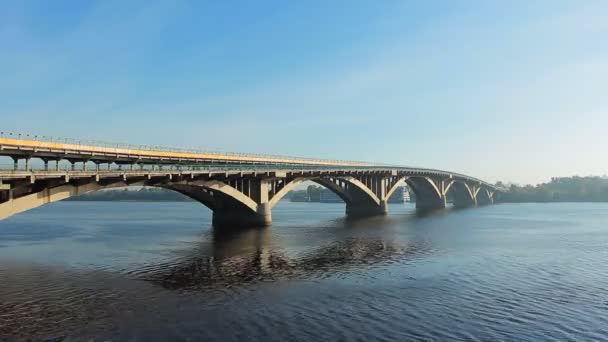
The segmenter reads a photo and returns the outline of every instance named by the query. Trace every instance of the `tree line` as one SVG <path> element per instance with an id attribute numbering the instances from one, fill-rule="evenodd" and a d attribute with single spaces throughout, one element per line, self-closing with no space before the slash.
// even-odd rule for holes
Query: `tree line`
<path id="1" fill-rule="evenodd" d="M 161 188 L 145 187 L 138 189 L 129 189 L 127 188 L 111 190 L 105 190 L 93 192 L 69 198 L 66 200 L 73 201 L 151 201 L 193 201 L 190 198 L 177 192 Z"/>
<path id="2" fill-rule="evenodd" d="M 505 184 L 499 182 L 495 185 L 509 189 L 500 195 L 500 202 L 608 202 L 608 177 L 583 177 L 575 176 L 573 177 L 558 177 L 552 178 L 549 182 L 536 185 L 528 185 L 522 186 L 513 184 L 505 186 Z"/>

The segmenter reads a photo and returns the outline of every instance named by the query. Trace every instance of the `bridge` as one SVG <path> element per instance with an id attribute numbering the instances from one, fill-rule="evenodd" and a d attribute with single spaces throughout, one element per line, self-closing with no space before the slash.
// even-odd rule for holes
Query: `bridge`
<path id="1" fill-rule="evenodd" d="M 128 186 L 147 186 L 160 187 L 181 193 L 203 204 L 213 211 L 213 225 L 218 226 L 256 226 L 269 225 L 272 221 L 272 208 L 291 190 L 306 181 L 316 182 L 332 191 L 346 203 L 346 216 L 359 217 L 388 214 L 387 201 L 400 184 L 406 183 L 416 195 L 416 208 L 423 210 L 445 208 L 449 196 L 455 207 L 469 207 L 494 203 L 495 194 L 501 190 L 479 179 L 447 171 L 361 162 L 250 154 L 226 153 L 109 143 L 95 141 L 23 135 L 0 132 L 0 155 L 12 159 L 12 167 L 0 170 L 0 219 L 56 201 L 98 190 Z"/>

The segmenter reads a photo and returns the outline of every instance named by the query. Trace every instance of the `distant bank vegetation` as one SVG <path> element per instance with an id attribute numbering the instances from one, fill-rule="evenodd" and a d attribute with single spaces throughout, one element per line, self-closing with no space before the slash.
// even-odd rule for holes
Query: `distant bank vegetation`
<path id="1" fill-rule="evenodd" d="M 160 201 L 193 201 L 190 198 L 177 192 L 161 188 L 145 187 L 140 188 L 125 188 L 113 190 L 106 190 L 89 193 L 82 195 L 68 198 L 67 201 L 145 201 L 149 202 Z"/>
<path id="2" fill-rule="evenodd" d="M 505 193 L 501 194 L 500 201 L 503 202 L 608 202 L 608 177 L 576 177 L 566 177 L 552 178 L 550 182 L 539 184 L 535 186 L 531 185 L 522 186 L 516 185 L 505 185 L 499 182 L 497 185 L 505 187 L 509 190 Z"/>

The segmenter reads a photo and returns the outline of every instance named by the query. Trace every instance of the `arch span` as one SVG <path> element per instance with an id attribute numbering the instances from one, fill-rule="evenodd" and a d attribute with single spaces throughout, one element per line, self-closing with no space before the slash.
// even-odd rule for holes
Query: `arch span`
<path id="1" fill-rule="evenodd" d="M 83 184 L 73 183 L 69 182 L 50 187 L 45 187 L 37 191 L 14 198 L 8 200 L 0 204 L 0 219 L 33 209 L 43 205 L 63 200 L 75 196 L 81 195 L 99 190 L 120 187 L 128 186 L 124 181 L 117 181 L 117 182 L 106 184 L 102 184 L 95 182 L 91 182 Z"/>
<path id="2" fill-rule="evenodd" d="M 241 220 L 243 215 L 249 216 L 251 220 L 258 219 L 259 208 L 257 203 L 236 189 L 224 183 L 218 181 L 198 182 L 191 184 L 180 182 L 154 182 L 143 180 L 135 182 L 128 182 L 123 179 L 118 179 L 113 181 L 100 183 L 94 180 L 87 182 L 70 181 L 58 183 L 35 184 L 31 188 L 31 192 L 22 194 L 14 197 L 10 194 L 8 199 L 0 204 L 0 219 L 33 209 L 43 205 L 63 200 L 68 198 L 102 190 L 130 186 L 148 186 L 162 188 L 178 192 L 195 200 L 212 210 L 214 214 L 214 223 L 220 225 L 227 223 L 234 218 Z"/>
<path id="3" fill-rule="evenodd" d="M 458 180 L 454 180 L 445 195 L 451 197 L 454 207 L 458 208 L 462 208 L 474 206 L 477 204 L 476 200 L 476 196 L 475 189 L 470 186 L 465 182 Z"/>
<path id="4" fill-rule="evenodd" d="M 421 176 L 412 176 L 405 179 L 406 184 L 413 190 L 416 196 L 416 208 L 425 210 L 429 209 L 444 208 L 446 204 L 444 193 L 431 177 Z"/>
<path id="5" fill-rule="evenodd" d="M 493 204 L 493 192 L 485 187 L 481 187 L 478 192 L 476 197 L 478 205 L 486 205 Z"/>
<path id="6" fill-rule="evenodd" d="M 391 187 L 391 184 L 389 184 L 388 190 L 386 194 L 386 198 L 387 200 L 391 198 L 394 193 L 401 184 L 408 184 L 405 182 L 408 177 L 406 176 L 403 177 L 399 177 L 395 179 Z"/>
<path id="7" fill-rule="evenodd" d="M 269 201 L 269 205 L 271 209 L 272 208 L 285 196 L 291 191 L 295 189 L 296 187 L 309 180 L 308 178 L 300 177 L 293 179 L 287 183 L 277 192 L 272 197 Z"/>
<path id="8" fill-rule="evenodd" d="M 271 209 L 287 194 L 298 186 L 307 181 L 314 182 L 326 188 L 334 193 L 346 203 L 346 214 L 350 216 L 358 216 L 378 214 L 386 214 L 386 199 L 380 197 L 361 181 L 353 177 L 297 177 L 284 184 L 270 199 L 268 203 Z"/>

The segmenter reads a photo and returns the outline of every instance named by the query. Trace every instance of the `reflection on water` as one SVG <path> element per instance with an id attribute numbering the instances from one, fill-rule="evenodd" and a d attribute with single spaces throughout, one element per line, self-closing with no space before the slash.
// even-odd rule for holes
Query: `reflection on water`
<path id="1" fill-rule="evenodd" d="M 159 264 L 140 269 L 135 272 L 138 278 L 157 283 L 168 289 L 196 289 L 238 285 L 256 281 L 269 281 L 294 278 L 313 278 L 330 276 L 340 272 L 345 272 L 352 268 L 381 263 L 388 263 L 399 259 L 412 258 L 429 252 L 429 245 L 398 245 L 392 241 L 386 241 L 376 238 L 350 238 L 332 243 L 322 247 L 313 247 L 305 254 L 298 257 L 291 257 L 273 241 L 270 227 L 252 230 L 225 233 L 213 230 L 213 241 L 211 245 L 203 244 L 192 250 L 188 256 L 174 260 L 170 263 Z"/>
<path id="2" fill-rule="evenodd" d="M 412 207 L 392 206 L 390 216 L 352 221 L 343 218 L 344 205 L 296 203 L 281 203 L 274 212 L 274 226 L 262 229 L 234 231 L 214 230 L 208 225 L 210 213 L 191 203 L 89 203 L 68 202 L 54 204 L 0 222 L 0 340 L 44 339 L 79 340 L 94 337 L 113 340 L 140 338 L 146 340 L 303 340 L 605 340 L 608 336 L 608 268 L 605 264 L 608 242 L 608 206 L 584 204 L 526 205 L 503 205 L 467 210 L 454 210 L 419 216 Z"/>

